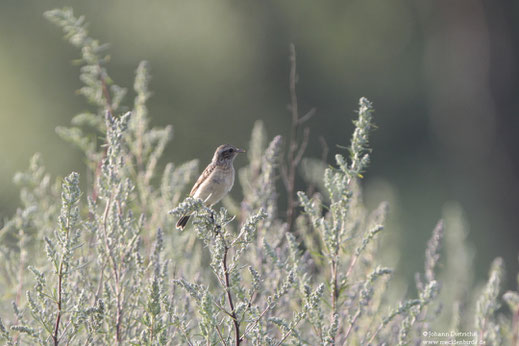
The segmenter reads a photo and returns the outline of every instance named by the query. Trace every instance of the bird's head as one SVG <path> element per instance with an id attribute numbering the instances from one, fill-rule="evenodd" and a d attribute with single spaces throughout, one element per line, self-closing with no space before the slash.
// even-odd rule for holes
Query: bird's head
<path id="1" fill-rule="evenodd" d="M 218 147 L 215 152 L 213 158 L 213 162 L 223 164 L 233 163 L 232 162 L 238 153 L 244 153 L 245 151 L 234 146 L 226 144 L 223 144 Z"/>

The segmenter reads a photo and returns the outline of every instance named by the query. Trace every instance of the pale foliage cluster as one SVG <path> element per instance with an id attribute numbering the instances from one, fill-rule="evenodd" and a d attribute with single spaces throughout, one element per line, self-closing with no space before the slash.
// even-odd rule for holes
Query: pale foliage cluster
<path id="1" fill-rule="evenodd" d="M 292 229 L 288 229 L 283 211 L 278 211 L 279 167 L 284 153 L 282 136 L 269 139 L 261 122 L 257 122 L 252 131 L 247 165 L 238 172 L 243 198 L 239 203 L 228 196 L 220 210 L 207 209 L 199 200 L 184 198 L 198 171 L 197 162 L 167 163 L 160 172 L 159 160 L 172 134 L 172 128 L 150 128 L 147 107 L 149 76 L 147 63 L 138 64 L 134 86 L 136 97 L 130 108 L 123 101 L 127 90 L 114 84 L 106 72 L 105 46 L 89 37 L 83 19 L 74 17 L 71 9 L 49 11 L 45 16 L 63 28 L 69 41 L 82 50 L 81 78 L 85 85 L 80 91 L 93 103 L 95 111 L 74 116 L 71 127 L 58 129 L 59 135 L 82 150 L 89 169 L 83 180 L 75 172 L 53 183 L 38 154 L 32 159 L 29 168 L 14 178 L 20 188 L 22 205 L 1 230 L 0 338 L 7 344 L 164 344 L 340 345 L 419 344 L 424 338 L 424 331 L 477 331 L 478 337 L 492 345 L 517 340 L 517 320 L 499 312 L 504 263 L 498 258 L 492 265 L 489 281 L 473 303 L 466 293 L 471 287 L 472 252 L 464 244 L 466 233 L 456 208 L 449 208 L 444 222 L 439 221 L 426 248 L 424 273 L 416 275 L 416 294 L 395 291 L 392 287 L 403 287 L 392 279 L 393 270 L 382 263 L 384 225 L 388 207 L 385 202 L 371 212 L 364 207 L 358 182 L 369 163 L 369 135 L 373 122 L 373 104 L 362 97 L 348 154 L 337 153 L 332 168 L 317 160 L 308 160 L 302 166 L 314 193 L 298 192 L 300 207 Z M 191 227 L 181 233 L 174 228 L 178 216 L 187 212 L 195 214 Z M 513 314 L 519 314 L 519 293 L 509 291 L 503 296 Z M 475 318 L 466 318 L 466 311 L 475 311 Z M 444 259 L 444 268 L 439 274 L 438 263 Z"/>

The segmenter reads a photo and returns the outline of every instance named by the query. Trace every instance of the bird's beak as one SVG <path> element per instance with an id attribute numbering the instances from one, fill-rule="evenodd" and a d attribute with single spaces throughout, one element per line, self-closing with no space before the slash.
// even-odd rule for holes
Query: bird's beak
<path id="1" fill-rule="evenodd" d="M 245 153 L 246 151 L 246 150 L 238 148 L 236 148 L 236 151 L 239 153 Z"/>

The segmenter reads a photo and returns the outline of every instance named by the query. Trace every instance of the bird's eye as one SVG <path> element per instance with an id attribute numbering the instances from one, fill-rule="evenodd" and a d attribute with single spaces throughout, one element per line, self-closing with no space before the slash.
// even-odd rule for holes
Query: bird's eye
<path id="1" fill-rule="evenodd" d="M 228 151 L 230 152 L 228 153 L 233 153 L 234 151 L 233 147 L 232 149 L 231 147 Z"/>

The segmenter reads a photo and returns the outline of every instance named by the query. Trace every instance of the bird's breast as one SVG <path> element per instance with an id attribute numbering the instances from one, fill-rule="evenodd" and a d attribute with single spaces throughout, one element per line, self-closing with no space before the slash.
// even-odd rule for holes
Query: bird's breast
<path id="1" fill-rule="evenodd" d="M 234 183 L 234 168 L 228 169 L 215 169 L 207 179 L 198 189 L 194 196 L 195 198 L 199 198 L 205 201 L 207 205 L 211 206 L 215 204 L 221 200 L 229 191 L 232 187 Z"/>

